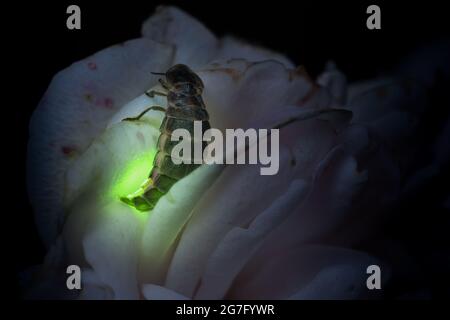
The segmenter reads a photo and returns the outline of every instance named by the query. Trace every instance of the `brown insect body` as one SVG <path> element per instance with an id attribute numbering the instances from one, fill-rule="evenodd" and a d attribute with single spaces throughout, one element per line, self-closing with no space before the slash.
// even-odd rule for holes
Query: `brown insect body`
<path id="1" fill-rule="evenodd" d="M 200 78 L 194 72 L 184 65 L 178 64 L 169 69 L 166 73 L 166 81 L 160 80 L 161 83 L 168 92 L 167 97 L 167 107 L 165 116 L 160 127 L 160 134 L 157 145 L 158 150 L 154 160 L 153 167 L 149 175 L 150 181 L 143 194 L 133 198 L 122 198 L 122 201 L 135 207 L 141 211 L 145 211 L 152 210 L 163 195 L 167 193 L 174 184 L 197 168 L 200 164 L 195 164 L 191 161 L 192 164 L 177 164 L 173 163 L 171 153 L 174 146 L 180 142 L 171 140 L 171 135 L 174 130 L 182 128 L 189 131 L 193 138 L 194 121 L 202 121 L 202 130 L 205 131 L 210 128 L 209 119 L 201 94 L 203 90 L 204 86 Z M 206 144 L 202 142 L 202 148 L 205 148 Z"/>

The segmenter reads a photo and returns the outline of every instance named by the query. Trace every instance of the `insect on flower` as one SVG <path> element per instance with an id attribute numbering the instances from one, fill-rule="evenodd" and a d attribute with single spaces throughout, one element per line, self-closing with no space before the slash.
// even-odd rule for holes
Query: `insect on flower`
<path id="1" fill-rule="evenodd" d="M 179 180 L 186 176 L 199 166 L 198 161 L 191 161 L 191 164 L 184 163 L 176 164 L 173 162 L 171 153 L 173 148 L 178 142 L 176 141 L 171 141 L 171 135 L 174 130 L 179 129 L 185 129 L 192 133 L 194 129 L 194 121 L 202 121 L 202 131 L 210 129 L 209 116 L 207 112 L 201 95 L 204 88 L 204 84 L 198 75 L 193 72 L 190 68 L 182 64 L 177 64 L 169 69 L 166 73 L 152 73 L 155 74 L 165 75 L 165 80 L 158 79 L 163 88 L 167 90 L 167 93 L 153 90 L 146 92 L 147 96 L 161 95 L 167 97 L 167 110 L 159 106 L 152 106 L 148 108 L 136 117 L 123 119 L 126 121 L 135 121 L 140 119 L 144 114 L 150 110 L 156 110 L 165 112 L 165 116 L 160 127 L 160 135 L 157 144 L 157 153 L 154 160 L 153 167 L 148 178 L 137 192 L 134 194 L 121 198 L 122 201 L 134 207 L 140 211 L 148 211 L 153 209 L 161 197 L 168 192 L 173 185 Z M 191 143 L 201 143 L 203 149 L 207 146 L 206 142 L 191 140 Z"/>

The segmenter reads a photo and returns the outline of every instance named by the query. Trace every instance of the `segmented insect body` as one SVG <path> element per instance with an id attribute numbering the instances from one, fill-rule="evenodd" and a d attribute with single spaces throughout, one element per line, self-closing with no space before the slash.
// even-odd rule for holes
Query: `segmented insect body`
<path id="1" fill-rule="evenodd" d="M 193 139 L 194 121 L 202 121 L 202 130 L 205 131 L 210 128 L 209 118 L 201 95 L 204 87 L 200 77 L 185 65 L 179 64 L 170 68 L 165 74 L 166 81 L 160 78 L 160 82 L 167 91 L 167 108 L 165 112 L 165 116 L 160 127 L 160 134 L 157 145 L 158 150 L 154 160 L 153 167 L 149 175 L 148 183 L 145 187 L 144 192 L 140 195 L 131 198 L 127 197 L 121 199 L 141 211 L 152 210 L 163 195 L 167 193 L 176 182 L 190 173 L 200 165 L 194 163 L 193 158 L 190 164 L 175 164 L 172 160 L 171 154 L 173 147 L 179 143 L 179 141 L 171 141 L 171 134 L 176 129 L 183 128 L 189 131 Z M 206 146 L 206 143 L 201 142 L 203 150 Z M 150 94 L 162 94 L 155 92 L 150 92 Z M 196 142 L 192 140 L 191 143 Z"/>

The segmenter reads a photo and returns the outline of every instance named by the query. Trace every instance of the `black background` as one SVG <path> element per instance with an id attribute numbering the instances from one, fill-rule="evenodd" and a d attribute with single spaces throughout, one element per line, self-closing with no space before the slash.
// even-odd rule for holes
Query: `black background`
<path id="1" fill-rule="evenodd" d="M 14 176 L 10 178 L 8 197 L 14 206 L 12 229 L 20 232 L 13 232 L 8 242 L 13 244 L 13 268 L 17 271 L 42 262 L 45 250 L 38 237 L 26 191 L 26 149 L 29 119 L 54 74 L 72 63 L 108 46 L 139 36 L 142 22 L 150 15 L 159 4 L 175 4 L 197 18 L 218 35 L 231 34 L 286 54 L 297 64 L 303 64 L 312 77 L 319 73 L 327 60 L 333 59 L 347 75 L 350 81 L 372 77 L 389 71 L 400 62 L 404 56 L 419 47 L 433 41 L 449 37 L 449 12 L 445 10 L 444 1 L 429 2 L 397 1 L 384 2 L 380 1 L 159 1 L 75 1 L 35 1 L 27 3 L 17 3 L 3 10 L 3 24 L 7 21 L 5 51 L 13 57 L 6 64 L 13 72 L 11 79 L 12 87 L 8 94 L 19 94 L 23 103 L 11 106 L 13 121 L 8 121 L 16 133 L 11 153 L 14 167 Z M 425 251 L 428 246 L 445 246 L 438 232 L 445 233 L 439 226 L 448 225 L 448 218 L 441 212 L 436 213 L 436 217 L 422 222 L 421 215 L 435 213 L 434 204 L 441 200 L 447 188 L 438 186 L 446 181 L 443 176 L 425 187 L 421 194 L 409 203 L 401 205 L 404 213 L 385 231 L 395 233 L 413 248 L 418 246 Z M 423 276 L 417 281 L 428 283 L 433 288 L 436 298 L 448 293 L 446 284 L 441 279 L 445 272 L 423 262 Z M 371 4 L 378 4 L 381 8 L 382 30 L 368 30 L 366 26 L 366 7 Z M 82 30 L 68 30 L 66 26 L 66 7 L 74 3 L 81 7 Z M 413 286 L 417 284 L 399 283 L 398 286 Z M 448 118 L 448 107 L 441 115 Z M 16 285 L 15 297 L 19 293 Z"/>

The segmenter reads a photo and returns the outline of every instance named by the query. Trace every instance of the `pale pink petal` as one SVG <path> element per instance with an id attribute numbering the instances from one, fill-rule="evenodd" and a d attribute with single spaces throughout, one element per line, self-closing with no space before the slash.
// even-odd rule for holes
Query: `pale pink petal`
<path id="1" fill-rule="evenodd" d="M 152 16 L 143 24 L 142 31 L 143 36 L 150 39 L 173 46 L 175 50 L 173 60 L 173 64 L 179 63 L 186 64 L 195 69 L 216 60 L 227 60 L 236 58 L 243 59 L 253 62 L 268 60 L 275 60 L 281 62 L 287 67 L 293 67 L 292 62 L 287 58 L 281 54 L 241 41 L 229 36 L 219 39 L 203 24 L 187 13 L 175 7 L 169 6 L 160 6 Z"/>
<path id="2" fill-rule="evenodd" d="M 268 260 L 274 255 L 307 242 L 323 240 L 323 237 L 345 222 L 345 218 L 352 214 L 351 207 L 353 199 L 360 193 L 367 179 L 367 173 L 358 171 L 355 159 L 343 151 L 340 147 L 335 147 L 319 165 L 316 170 L 311 193 L 291 214 L 285 221 L 271 232 L 266 238 L 260 249 L 252 259 L 251 264 L 256 265 L 261 264 Z"/>
<path id="3" fill-rule="evenodd" d="M 166 283 L 168 287 L 188 296 L 192 296 L 203 271 L 209 255 L 213 252 L 224 236 L 234 227 L 246 227 L 277 198 L 285 192 L 291 180 L 298 178 L 309 180 L 316 165 L 331 149 L 335 140 L 335 132 L 331 124 L 321 120 L 311 119 L 301 122 L 295 123 L 281 130 L 280 139 L 280 170 L 275 176 L 260 176 L 260 165 L 243 165 L 227 167 L 216 182 L 199 202 L 181 238 L 168 272 Z"/>
<path id="4" fill-rule="evenodd" d="M 256 63 L 251 63 L 245 60 L 231 60 L 226 62 L 212 64 L 198 71 L 199 75 L 206 85 L 203 96 L 206 106 L 210 114 L 210 121 L 212 126 L 222 130 L 226 128 L 246 128 L 250 127 L 259 128 L 262 122 L 267 123 L 267 120 L 275 114 L 284 112 L 284 106 L 298 105 L 300 107 L 305 106 L 307 102 L 315 96 L 316 88 L 304 71 L 287 69 L 283 64 L 275 61 L 267 61 Z M 321 103 L 321 108 L 329 107 L 326 100 Z"/>
<path id="5" fill-rule="evenodd" d="M 81 279 L 82 283 L 81 288 L 81 292 L 77 298 L 77 299 L 82 300 L 110 300 L 114 299 L 114 294 L 111 288 L 103 283 L 99 278 L 99 276 L 91 269 L 83 269 L 81 273 Z"/>
<path id="6" fill-rule="evenodd" d="M 318 76 L 317 82 L 318 84 L 328 88 L 330 93 L 333 97 L 337 103 L 341 104 L 341 105 L 345 103 L 347 98 L 347 80 L 345 75 L 341 71 L 337 69 L 336 65 L 331 61 L 327 63 L 327 64 L 324 72 Z"/>
<path id="7" fill-rule="evenodd" d="M 66 173 L 65 189 L 66 219 L 64 227 L 64 237 L 70 260 L 79 265 L 90 267 L 98 274 L 101 281 L 112 288 L 115 298 L 122 299 L 137 298 L 139 294 L 138 289 L 138 267 L 142 230 L 148 215 L 137 211 L 121 202 L 120 198 L 136 191 L 148 175 L 151 169 L 153 157 L 156 153 L 156 143 L 159 133 L 157 126 L 152 126 L 150 121 L 144 120 L 134 122 L 124 121 L 112 125 L 96 138 L 86 151 L 69 167 Z M 149 113 L 145 117 L 162 117 L 159 113 Z"/>
<path id="8" fill-rule="evenodd" d="M 86 232 L 83 238 L 83 244 L 85 257 L 87 262 L 99 277 L 100 281 L 110 287 L 114 294 L 114 299 L 137 299 L 139 296 L 138 284 L 137 280 L 139 243 L 141 226 L 139 214 L 121 203 L 114 203 L 97 211 L 97 223 L 89 228 Z"/>
<path id="9" fill-rule="evenodd" d="M 193 68 L 197 68 L 207 63 L 213 59 L 216 53 L 218 46 L 218 41 L 214 35 L 200 22 L 185 12 L 175 7 L 167 6 L 160 6 L 154 14 L 142 25 L 142 36 L 171 46 L 175 49 L 172 58 L 172 65 L 179 63 L 186 64 Z M 167 69 L 155 70 L 164 73 Z"/>
<path id="10" fill-rule="evenodd" d="M 77 297 L 78 293 L 79 292 L 67 290 L 67 284 L 66 286 L 67 276 L 66 269 L 68 265 L 66 258 L 66 253 L 64 241 L 62 237 L 58 237 L 54 243 L 49 248 L 42 265 L 31 268 L 25 272 L 30 276 L 30 283 L 25 284 L 23 295 L 24 299 L 73 299 Z"/>
<path id="11" fill-rule="evenodd" d="M 394 80 L 392 78 L 384 77 L 378 77 L 380 78 L 369 79 L 352 83 L 349 84 L 348 88 L 347 99 L 350 103 L 354 98 L 364 94 L 369 91 L 378 87 L 386 85 L 390 85 Z"/>
<path id="12" fill-rule="evenodd" d="M 256 218 L 247 228 L 241 227 L 236 227 L 230 230 L 210 256 L 201 279 L 201 283 L 195 296 L 196 299 L 219 299 L 224 298 L 225 294 L 231 285 L 235 277 L 245 265 L 262 242 L 262 240 L 271 230 L 285 219 L 295 207 L 305 197 L 308 190 L 308 186 L 306 182 L 302 180 L 294 180 L 286 192 L 273 201 L 273 203 Z"/>
<path id="13" fill-rule="evenodd" d="M 404 111 L 410 113 L 416 113 L 423 109 L 426 101 L 423 88 L 416 82 L 406 79 L 399 80 L 389 79 L 381 79 L 368 84 L 363 84 L 361 88 L 353 91 L 350 96 L 347 108 L 353 112 L 354 116 L 352 121 L 355 123 L 371 124 L 378 119 L 387 115 L 391 112 L 398 111 Z"/>
<path id="14" fill-rule="evenodd" d="M 171 62 L 172 48 L 146 39 L 138 39 L 108 48 L 74 64 L 56 75 L 32 117 L 30 127 L 30 137 L 28 149 L 28 187 L 31 201 L 36 213 L 37 224 L 42 238 L 46 244 L 52 243 L 62 222 L 63 175 L 68 165 L 81 154 L 104 128 L 109 118 L 127 102 L 136 97 L 156 83 L 157 76 L 151 75 L 151 71 L 167 68 Z"/>
<path id="15" fill-rule="evenodd" d="M 191 216 L 193 209 L 198 201 L 208 189 L 215 181 L 222 170 L 224 166 L 216 165 L 203 165 L 184 178 L 175 183 L 167 194 L 159 200 L 157 204 L 150 214 L 143 228 L 139 250 L 140 250 L 139 281 L 142 283 L 162 284 L 164 280 L 173 251 L 184 228 Z"/>
<path id="16" fill-rule="evenodd" d="M 158 285 L 150 284 L 144 284 L 142 287 L 142 292 L 146 300 L 188 300 L 188 298 L 174 291 L 164 287 Z"/>
<path id="17" fill-rule="evenodd" d="M 230 36 L 224 36 L 220 41 L 220 45 L 216 55 L 215 54 L 214 60 L 240 59 L 244 59 L 250 61 L 255 62 L 267 60 L 275 60 L 282 63 L 287 67 L 294 68 L 295 66 L 290 60 L 281 54 L 270 50 L 265 48 L 260 47 L 235 38 Z"/>
<path id="18" fill-rule="evenodd" d="M 366 272 L 368 265 L 379 264 L 383 272 L 382 287 L 387 279 L 387 267 L 381 265 L 378 260 L 364 253 L 341 248 L 315 245 L 309 245 L 300 247 L 292 247 L 276 254 L 262 264 L 256 265 L 248 265 L 235 281 L 226 298 L 233 299 L 349 299 L 370 297 L 370 293 L 366 286 L 366 280 L 368 276 Z"/>

